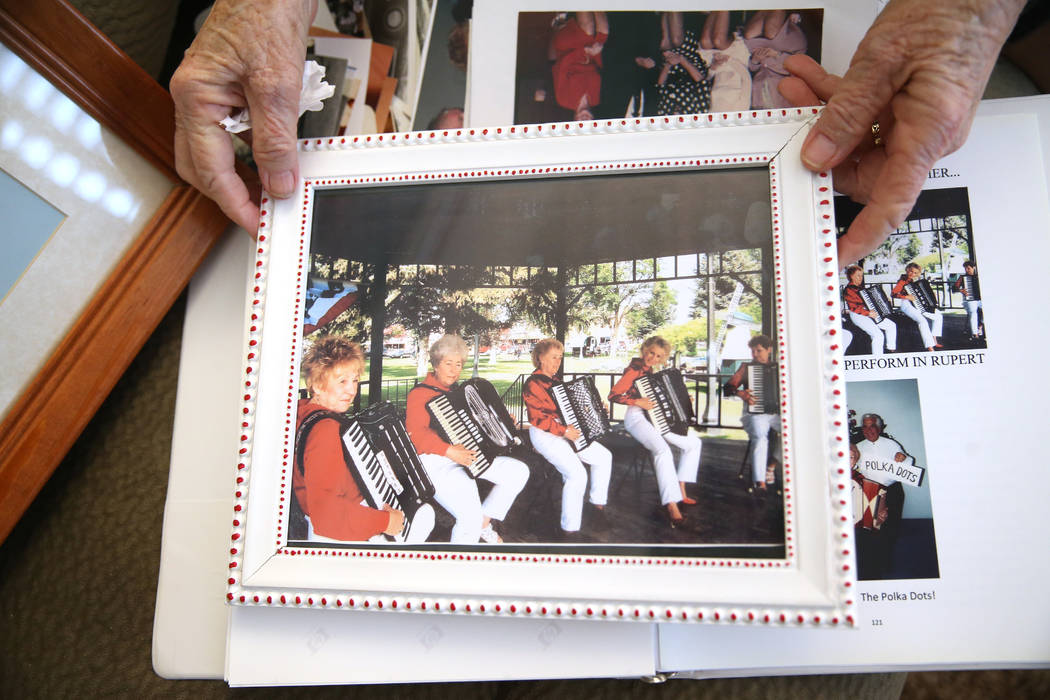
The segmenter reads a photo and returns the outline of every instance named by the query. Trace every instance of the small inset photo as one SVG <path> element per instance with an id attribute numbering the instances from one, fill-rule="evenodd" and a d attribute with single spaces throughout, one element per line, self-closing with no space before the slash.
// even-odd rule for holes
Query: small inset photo
<path id="1" fill-rule="evenodd" d="M 858 580 L 889 580 L 939 578 L 922 418 L 916 379 L 847 383 L 852 491 Z"/>
<path id="2" fill-rule="evenodd" d="M 975 349 L 984 349 L 987 345 L 977 257 L 966 187 L 923 191 L 908 217 L 879 248 L 863 259 L 846 263 L 840 276 L 845 354 L 850 355 L 871 355 Z M 839 236 L 845 233 L 862 206 L 840 195 L 835 202 Z"/>

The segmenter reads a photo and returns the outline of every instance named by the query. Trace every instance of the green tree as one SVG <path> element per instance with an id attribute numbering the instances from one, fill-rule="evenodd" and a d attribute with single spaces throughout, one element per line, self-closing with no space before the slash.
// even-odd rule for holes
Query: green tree
<path id="1" fill-rule="evenodd" d="M 672 347 L 672 353 L 678 352 L 688 355 L 694 355 L 698 347 L 707 344 L 707 325 L 702 319 L 692 319 L 684 323 L 672 325 L 666 325 L 656 329 L 656 333 L 668 341 Z"/>
<path id="2" fill-rule="evenodd" d="M 737 309 L 745 310 L 761 323 L 762 316 L 762 274 L 762 250 L 758 248 L 728 251 L 710 256 L 711 274 L 715 275 L 714 280 L 714 290 L 709 303 L 706 279 L 697 279 L 694 300 L 691 308 L 693 317 L 705 318 L 709 313 L 717 317 L 727 311 L 738 284 L 743 285 L 743 290 Z"/>
<path id="3" fill-rule="evenodd" d="M 637 338 L 643 338 L 651 335 L 653 331 L 669 322 L 673 317 L 676 304 L 676 298 L 666 281 L 657 281 L 651 285 L 650 296 L 647 304 L 643 303 L 631 309 L 627 315 L 627 329 L 631 336 Z"/>
<path id="4" fill-rule="evenodd" d="M 923 246 L 920 237 L 915 233 L 905 236 L 901 236 L 897 244 L 898 246 L 895 251 L 897 261 L 903 266 L 917 258 L 922 251 Z"/>

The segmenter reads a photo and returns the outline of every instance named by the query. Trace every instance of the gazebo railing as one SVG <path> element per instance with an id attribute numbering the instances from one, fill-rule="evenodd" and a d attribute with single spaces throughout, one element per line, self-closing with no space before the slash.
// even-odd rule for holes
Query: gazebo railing
<path id="1" fill-rule="evenodd" d="M 721 386 L 730 378 L 731 374 L 712 374 L 691 372 L 684 376 L 687 388 L 693 399 L 694 412 L 697 417 L 697 422 L 701 428 L 740 428 L 739 423 L 729 424 L 723 423 Z M 527 422 L 527 413 L 522 397 L 523 384 L 529 375 L 523 373 L 505 390 L 501 397 L 512 417 L 519 423 Z M 581 376 L 592 376 L 600 396 L 607 397 L 614 385 L 622 374 L 618 372 L 581 372 L 564 374 L 564 380 L 568 381 Z M 627 407 L 604 399 L 605 407 L 614 425 L 622 423 Z M 713 388 L 713 397 L 709 391 L 709 387 Z"/>

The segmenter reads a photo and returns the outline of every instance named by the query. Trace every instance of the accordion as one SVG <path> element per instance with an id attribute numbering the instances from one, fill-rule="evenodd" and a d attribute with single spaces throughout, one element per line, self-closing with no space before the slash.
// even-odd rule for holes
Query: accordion
<path id="1" fill-rule="evenodd" d="M 436 396 L 427 402 L 426 408 L 435 419 L 445 440 L 454 445 L 459 444 L 476 453 L 474 461 L 465 468 L 470 476 L 476 479 L 488 468 L 496 457 L 507 454 L 522 443 L 517 436 L 515 424 L 493 385 L 484 379 L 474 378 L 461 383 L 450 391 Z"/>
<path id="2" fill-rule="evenodd" d="M 773 414 L 779 412 L 779 379 L 778 368 L 775 363 L 766 364 L 748 363 L 746 372 L 748 387 L 755 401 L 746 407 L 747 412 L 753 414 Z"/>
<path id="3" fill-rule="evenodd" d="M 859 289 L 858 292 L 867 309 L 871 314 L 874 321 L 878 323 L 891 315 L 892 309 L 890 302 L 885 293 L 880 286 L 872 286 Z"/>
<path id="4" fill-rule="evenodd" d="M 576 428 L 581 436 L 572 442 L 573 449 L 578 452 L 584 449 L 597 439 L 610 431 L 610 424 L 601 398 L 594 384 L 593 378 L 589 376 L 582 376 L 569 381 L 551 386 L 551 392 L 564 424 Z"/>
<path id="5" fill-rule="evenodd" d="M 413 516 L 421 505 L 433 498 L 435 489 L 423 468 L 395 407 L 388 402 L 381 402 L 349 418 L 329 411 L 319 411 L 305 418 L 297 433 L 297 453 L 301 455 L 305 447 L 306 432 L 321 418 L 334 417 L 340 422 L 345 461 L 368 505 L 379 510 L 385 503 L 405 514 L 402 531 L 395 535 L 386 535 L 387 539 L 397 542 L 405 542 L 411 532 Z"/>
<path id="6" fill-rule="evenodd" d="M 879 530 L 886 519 L 888 504 L 886 500 L 886 488 L 877 482 L 860 477 L 854 477 L 851 488 L 854 525 L 867 530 Z"/>
<path id="7" fill-rule="evenodd" d="M 967 275 L 963 274 L 960 279 L 962 279 L 961 290 L 966 301 L 975 301 L 981 299 L 979 283 L 976 275 Z"/>
<path id="8" fill-rule="evenodd" d="M 660 372 L 640 377 L 633 383 L 642 396 L 652 401 L 655 407 L 647 412 L 649 419 L 662 435 L 670 432 L 685 435 L 689 426 L 696 424 L 692 401 L 681 374 L 678 369 L 670 368 Z"/>
<path id="9" fill-rule="evenodd" d="M 904 286 L 905 291 L 915 299 L 920 310 L 924 312 L 932 312 L 936 310 L 937 306 L 937 301 L 936 296 L 928 280 L 924 278 L 920 278 L 913 282 L 907 282 Z"/>

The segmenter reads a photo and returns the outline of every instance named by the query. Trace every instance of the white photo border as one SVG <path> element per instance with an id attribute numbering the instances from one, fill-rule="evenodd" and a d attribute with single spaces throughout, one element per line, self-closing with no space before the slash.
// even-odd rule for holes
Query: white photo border
<path id="1" fill-rule="evenodd" d="M 835 239 L 830 173 L 813 174 L 802 167 L 798 152 L 817 108 L 742 113 L 457 130 L 308 140 L 299 143 L 302 184 L 293 198 L 277 201 L 264 196 L 246 329 L 242 414 L 227 593 L 231 604 L 581 619 L 609 619 L 848 626 L 854 625 L 852 519 L 849 513 L 844 391 L 838 333 Z M 638 556 L 589 554 L 585 545 L 538 554 L 493 550 L 416 550 L 379 545 L 356 548 L 287 548 L 285 532 L 290 485 L 285 479 L 292 461 L 313 194 L 319 188 L 498 180 L 603 173 L 715 170 L 765 164 L 770 174 L 776 313 L 781 370 L 784 458 L 785 556 L 784 560 L 687 557 L 640 552 Z M 791 395 L 790 385 L 814 387 L 802 395 Z"/>

